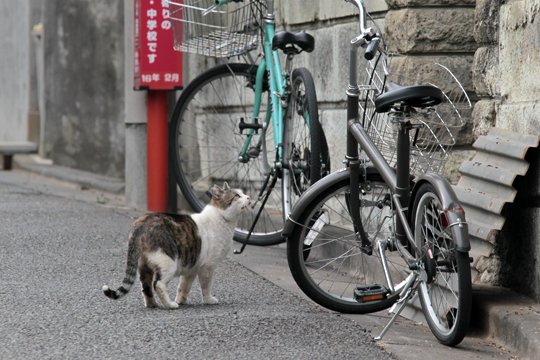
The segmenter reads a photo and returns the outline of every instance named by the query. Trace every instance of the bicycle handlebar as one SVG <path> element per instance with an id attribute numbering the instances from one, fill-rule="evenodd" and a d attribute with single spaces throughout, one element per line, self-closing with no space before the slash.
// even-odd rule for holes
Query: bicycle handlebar
<path id="1" fill-rule="evenodd" d="M 366 18 L 365 1 L 363 0 L 344 0 L 354 5 L 358 8 L 360 13 L 359 16 L 360 21 L 359 22 L 360 30 L 361 34 L 366 34 L 370 32 L 370 28 L 366 28 Z"/>
<path id="2" fill-rule="evenodd" d="M 365 7 L 365 0 L 344 0 L 356 6 L 359 10 L 359 22 L 360 34 L 357 38 L 353 39 L 353 42 L 362 46 L 366 48 L 364 55 L 365 59 L 372 60 L 375 56 L 377 52 L 381 39 L 381 35 L 374 33 L 372 29 L 366 26 L 367 20 L 367 13 Z"/>

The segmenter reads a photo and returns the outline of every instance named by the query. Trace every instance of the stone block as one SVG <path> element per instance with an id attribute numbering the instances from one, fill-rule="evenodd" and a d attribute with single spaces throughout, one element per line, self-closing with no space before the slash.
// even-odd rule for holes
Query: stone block
<path id="1" fill-rule="evenodd" d="M 355 6 L 344 1 L 333 1 L 321 0 L 309 2 L 307 7 L 304 1 L 294 0 L 289 1 L 282 1 L 280 9 L 282 16 L 283 24 L 295 25 L 300 24 L 311 24 L 317 20 L 330 20 L 340 18 L 355 16 L 358 12 Z M 368 0 L 366 3 L 366 10 L 371 13 L 385 12 L 388 8 L 386 4 L 379 0 Z"/>
<path id="2" fill-rule="evenodd" d="M 393 57 L 390 61 L 390 69 L 393 79 L 399 82 L 403 79 L 407 83 L 431 83 L 441 87 L 447 87 L 442 82 L 443 75 L 447 80 L 446 70 L 435 64 L 440 64 L 448 68 L 459 81 L 468 93 L 474 92 L 471 73 L 471 69 L 473 61 L 473 55 L 465 55 L 461 56 L 449 55 L 427 55 L 425 56 L 401 56 Z"/>
<path id="3" fill-rule="evenodd" d="M 540 135 L 540 102 L 536 101 L 529 101 L 531 102 L 513 103 L 504 103 L 499 106 L 498 110 L 496 126 L 514 131 L 519 133 L 535 135 Z"/>
<path id="4" fill-rule="evenodd" d="M 281 1 L 281 14 L 283 22 L 282 25 L 288 24 L 293 25 L 313 22 L 317 19 L 317 15 L 319 11 L 319 1 L 310 1 L 308 7 L 304 1 L 296 0 L 292 0 L 290 1 Z"/>
<path id="5" fill-rule="evenodd" d="M 452 184 L 457 184 L 460 177 L 459 169 L 462 163 L 467 160 L 471 159 L 474 154 L 474 150 L 468 150 L 452 149 L 451 153 L 442 170 L 442 175 Z"/>
<path id="6" fill-rule="evenodd" d="M 540 61 L 539 63 L 540 35 L 540 4 L 536 1 L 519 1 L 508 3 L 501 7 L 501 27 L 499 48 L 500 84 L 500 92 L 503 98 L 507 98 L 507 103 L 528 102 L 537 102 L 540 94 Z"/>
<path id="7" fill-rule="evenodd" d="M 476 51 L 472 68 L 473 84 L 477 95 L 484 96 L 494 97 L 500 93 L 498 85 L 499 79 L 499 50 L 497 46 L 484 46 L 486 47 L 481 47 Z"/>
<path id="8" fill-rule="evenodd" d="M 474 35 L 474 36 L 477 43 L 482 44 L 496 44 L 498 40 L 499 26 L 499 9 L 500 5 L 498 0 L 476 0 Z"/>
<path id="9" fill-rule="evenodd" d="M 497 112 L 497 101 L 493 100 L 479 100 L 475 105 L 472 114 L 473 132 L 473 136 L 476 140 L 480 136 L 486 135 L 491 128 L 495 126 L 496 122 Z"/>
<path id="10" fill-rule="evenodd" d="M 395 9 L 396 8 L 412 7 L 435 6 L 469 6 L 474 7 L 476 0 L 386 0 L 387 5 L 391 8 Z"/>
<path id="11" fill-rule="evenodd" d="M 390 51 L 405 54 L 433 52 L 457 52 L 461 53 L 474 52 L 477 46 L 474 39 L 472 30 L 474 26 L 474 8 L 410 8 L 390 11 L 386 14 L 386 41 L 388 42 Z"/>
<path id="12" fill-rule="evenodd" d="M 319 0 L 318 3 L 319 10 L 318 15 L 319 20 L 327 20 L 331 19 L 344 17 L 351 16 L 357 13 L 355 6 L 351 4 L 344 1 L 333 1 Z"/>
<path id="13" fill-rule="evenodd" d="M 335 110 L 331 109 L 329 110 L 324 110 L 320 112 L 320 120 L 327 139 L 331 162 L 331 170 L 334 171 L 344 168 L 343 160 L 344 160 L 346 152 L 347 114 L 346 110 Z"/>
<path id="14" fill-rule="evenodd" d="M 494 285 L 499 285 L 499 279 L 500 259 L 496 256 L 492 256 L 490 257 L 482 257 L 478 260 L 476 268 L 481 275 L 479 281 L 475 281 L 483 284 Z"/>
<path id="15" fill-rule="evenodd" d="M 349 41 L 357 35 L 358 31 L 356 23 L 346 23 L 309 31 L 316 39 L 315 49 L 312 53 L 299 56 L 294 59 L 294 68 L 305 66 L 312 72 L 318 96 L 319 102 L 337 102 L 346 100 L 346 92 L 348 81 L 349 57 Z"/>

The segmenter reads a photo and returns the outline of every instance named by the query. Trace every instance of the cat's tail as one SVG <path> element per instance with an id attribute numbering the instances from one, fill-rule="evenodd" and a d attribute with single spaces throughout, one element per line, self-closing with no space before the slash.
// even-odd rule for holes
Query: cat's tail
<path id="1" fill-rule="evenodd" d="M 126 295 L 130 290 L 135 281 L 137 270 L 139 255 L 139 250 L 136 242 L 133 236 L 129 240 L 127 262 L 125 276 L 123 280 L 122 285 L 116 290 L 111 289 L 108 285 L 104 285 L 102 288 L 103 293 L 108 297 L 115 300 L 120 298 Z"/>

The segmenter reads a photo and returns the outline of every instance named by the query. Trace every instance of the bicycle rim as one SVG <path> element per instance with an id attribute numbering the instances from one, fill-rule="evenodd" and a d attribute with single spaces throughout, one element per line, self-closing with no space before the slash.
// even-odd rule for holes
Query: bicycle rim
<path id="1" fill-rule="evenodd" d="M 193 80 L 183 92 L 177 102 L 172 121 L 170 142 L 175 166 L 175 174 L 179 187 L 187 201 L 195 211 L 200 211 L 210 200 L 207 192 L 213 184 L 221 184 L 226 181 L 232 188 L 239 188 L 256 200 L 275 158 L 272 126 L 254 133 L 245 160 L 239 162 L 239 156 L 250 129 L 245 129 L 241 135 L 239 126 L 241 122 L 249 123 L 253 122 L 254 88 L 257 67 L 247 64 L 226 64 L 215 67 Z M 275 189 L 271 194 L 251 237 L 250 244 L 263 245 L 275 244 L 282 241 L 281 236 L 283 221 L 280 189 Z M 235 240 L 242 241 L 246 238 L 248 232 L 259 209 L 256 207 L 242 216 L 235 231 Z M 258 123 L 263 124 L 267 114 L 268 102 L 268 89 L 263 89 Z"/>
<path id="2" fill-rule="evenodd" d="M 414 209 L 414 221 L 415 241 L 424 256 L 423 262 L 426 272 L 425 279 L 420 282 L 418 290 L 423 311 L 429 326 L 435 336 L 441 343 L 451 346 L 457 345 L 464 337 L 468 328 L 471 310 L 471 279 L 468 253 L 459 252 L 455 250 L 455 244 L 450 227 L 446 227 L 441 202 L 430 184 L 424 184 L 419 190 Z"/>
<path id="3" fill-rule="evenodd" d="M 408 267 L 397 252 L 385 251 L 391 280 L 387 281 L 382 265 L 379 242 L 394 237 L 394 224 L 395 218 L 392 206 L 390 190 L 378 175 L 371 175 L 361 186 L 361 220 L 374 248 L 372 255 L 365 254 L 360 248 L 360 240 L 356 237 L 349 210 L 349 200 L 350 192 L 348 179 L 322 190 L 317 200 L 310 204 L 299 219 L 291 236 L 288 240 L 288 260 L 293 277 L 299 286 L 312 300 L 329 309 L 345 313 L 369 313 L 385 309 L 397 301 L 398 295 L 395 291 L 371 301 L 362 301 L 355 299 L 355 290 L 396 289 L 406 279 Z"/>

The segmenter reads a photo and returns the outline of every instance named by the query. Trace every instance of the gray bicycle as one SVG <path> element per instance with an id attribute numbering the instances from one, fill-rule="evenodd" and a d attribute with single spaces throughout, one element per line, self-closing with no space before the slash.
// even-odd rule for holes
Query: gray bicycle
<path id="1" fill-rule="evenodd" d="M 437 77 L 446 87 L 433 84 L 401 86 L 389 75 L 387 51 L 381 34 L 366 26 L 366 13 L 363 0 L 346 0 L 359 8 L 361 33 L 350 42 L 350 76 L 348 90 L 348 119 L 346 168 L 328 175 L 304 192 L 288 219 L 283 232 L 287 240 L 288 263 L 295 281 L 305 294 L 324 307 L 344 313 L 371 313 L 392 307 L 393 316 L 377 338 L 381 339 L 405 306 L 420 307 L 433 334 L 443 344 L 453 346 L 461 342 L 468 328 L 471 311 L 471 280 L 468 230 L 464 211 L 447 180 L 438 175 L 454 144 L 456 131 L 463 125 L 461 110 L 471 104 L 457 79 L 444 66 L 436 65 Z M 366 69 L 364 81 L 358 86 L 357 55 L 360 48 L 365 48 Z"/>

